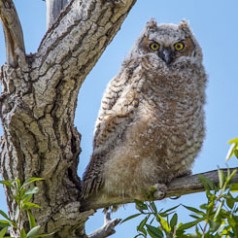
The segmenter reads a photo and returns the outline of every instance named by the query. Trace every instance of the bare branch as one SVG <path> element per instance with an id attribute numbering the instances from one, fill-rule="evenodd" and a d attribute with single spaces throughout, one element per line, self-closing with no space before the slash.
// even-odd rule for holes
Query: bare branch
<path id="1" fill-rule="evenodd" d="M 111 220 L 110 213 L 108 212 L 105 214 L 105 218 L 104 225 L 100 228 L 91 234 L 87 236 L 89 237 L 87 238 L 104 238 L 109 236 L 115 233 L 114 227 L 115 228 L 121 221 L 121 219 L 115 219 Z"/>
<path id="2" fill-rule="evenodd" d="M 58 17 L 62 9 L 64 8 L 68 1 L 66 0 L 46 0 L 47 16 L 46 23 L 47 21 L 47 29 L 49 29 L 54 22 Z"/>
<path id="3" fill-rule="evenodd" d="M 219 183 L 218 172 L 218 170 L 213 170 L 215 171 L 211 171 L 199 174 L 192 175 L 179 178 L 176 179 L 171 182 L 168 188 L 168 191 L 166 197 L 179 196 L 187 194 L 190 194 L 204 191 L 204 187 L 201 181 L 200 180 L 200 176 L 203 176 L 208 179 L 216 185 Z M 113 199 L 109 202 L 94 201 L 89 204 L 85 204 L 85 205 L 83 209 L 89 210 L 87 209 L 97 209 L 107 207 L 114 205 L 130 203 L 135 202 L 131 199 L 126 198 L 120 197 L 122 198 L 117 198 Z M 236 169 L 238 168 L 234 168 L 230 169 L 218 169 L 223 171 L 226 175 L 230 170 L 230 173 Z M 238 183 L 238 174 L 236 174 L 231 182 L 232 184 L 237 183 Z"/>
<path id="4" fill-rule="evenodd" d="M 19 18 L 16 9 L 12 0 L 0 0 L 0 16 L 3 26 L 5 37 L 7 53 L 7 62 L 10 66 L 15 67 L 17 67 L 20 62 L 26 63 L 25 62 L 25 48 L 24 43 L 23 34 Z"/>

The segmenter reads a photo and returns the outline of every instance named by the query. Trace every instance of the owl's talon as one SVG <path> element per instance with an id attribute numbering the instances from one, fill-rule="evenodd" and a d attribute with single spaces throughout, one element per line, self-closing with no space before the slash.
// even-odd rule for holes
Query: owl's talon
<path id="1" fill-rule="evenodd" d="M 153 185 L 151 189 L 153 197 L 154 198 L 160 200 L 164 199 L 166 197 L 167 191 L 167 186 L 164 184 L 159 183 L 154 185 Z"/>

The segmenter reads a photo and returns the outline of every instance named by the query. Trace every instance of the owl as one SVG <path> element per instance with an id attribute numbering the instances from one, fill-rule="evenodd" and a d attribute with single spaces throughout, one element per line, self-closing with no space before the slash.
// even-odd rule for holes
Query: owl
<path id="1" fill-rule="evenodd" d="M 205 136 L 204 117 L 205 89 L 207 78 L 202 61 L 202 51 L 187 22 L 183 21 L 178 24 L 159 24 L 154 20 L 150 20 L 141 35 L 136 42 L 129 55 L 124 61 L 118 75 L 111 80 L 104 94 L 96 123 L 93 147 L 93 151 L 90 162 L 83 176 L 83 195 L 85 199 L 91 201 L 95 200 L 112 201 L 120 197 L 144 200 L 152 198 L 161 199 L 166 195 L 167 186 L 174 178 L 190 174 L 194 160 L 201 148 Z"/>

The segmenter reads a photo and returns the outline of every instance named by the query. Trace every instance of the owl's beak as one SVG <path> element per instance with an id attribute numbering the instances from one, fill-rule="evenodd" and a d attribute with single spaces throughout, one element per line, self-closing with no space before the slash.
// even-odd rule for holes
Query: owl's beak
<path id="1" fill-rule="evenodd" d="M 166 64 L 170 64 L 171 63 L 173 59 L 173 55 L 171 49 L 167 48 L 164 48 L 160 53 L 159 51 L 159 55 L 162 60 L 165 61 Z"/>

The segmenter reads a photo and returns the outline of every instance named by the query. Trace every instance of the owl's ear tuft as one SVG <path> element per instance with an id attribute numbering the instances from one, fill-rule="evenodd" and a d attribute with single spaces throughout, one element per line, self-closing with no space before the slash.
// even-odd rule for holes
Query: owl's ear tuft
<path id="1" fill-rule="evenodd" d="M 147 22 L 146 27 L 146 29 L 150 31 L 154 31 L 157 30 L 158 26 L 158 25 L 155 19 L 153 17 L 151 20 Z"/>
<path id="2" fill-rule="evenodd" d="M 185 32 L 185 33 L 190 35 L 191 34 L 191 30 L 189 24 L 190 23 L 186 20 L 182 20 L 179 25 L 179 28 Z"/>

